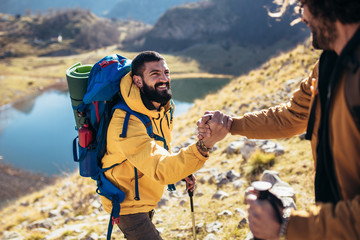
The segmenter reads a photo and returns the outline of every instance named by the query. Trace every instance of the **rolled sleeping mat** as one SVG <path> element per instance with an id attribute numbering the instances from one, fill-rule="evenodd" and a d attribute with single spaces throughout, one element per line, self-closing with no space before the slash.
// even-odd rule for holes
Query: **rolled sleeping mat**
<path id="1" fill-rule="evenodd" d="M 66 71 L 66 76 L 72 105 L 74 109 L 75 108 L 83 102 L 83 98 L 87 90 L 88 82 L 88 77 L 93 65 L 83 65 L 79 62 L 69 67 Z M 81 125 L 80 121 L 80 117 L 78 115 L 76 110 L 74 110 L 74 115 L 77 129 L 79 129 Z"/>

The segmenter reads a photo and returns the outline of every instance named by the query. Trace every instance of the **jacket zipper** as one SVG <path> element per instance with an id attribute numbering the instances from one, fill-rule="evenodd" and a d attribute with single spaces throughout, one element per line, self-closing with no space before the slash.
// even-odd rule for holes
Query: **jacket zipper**
<path id="1" fill-rule="evenodd" d="M 162 120 L 165 118 L 161 118 L 160 121 L 160 128 L 162 136 L 164 139 L 164 147 L 166 150 L 170 150 L 165 148 L 168 148 L 168 143 L 167 145 L 166 139 L 163 132 L 162 125 Z"/>
<path id="2" fill-rule="evenodd" d="M 153 117 L 152 120 L 157 130 L 158 133 L 159 131 L 159 130 L 155 121 Z"/>
<path id="3" fill-rule="evenodd" d="M 166 116 L 165 114 L 167 121 L 168 127 L 170 128 L 169 118 L 168 117 L 168 113 L 166 113 Z"/>

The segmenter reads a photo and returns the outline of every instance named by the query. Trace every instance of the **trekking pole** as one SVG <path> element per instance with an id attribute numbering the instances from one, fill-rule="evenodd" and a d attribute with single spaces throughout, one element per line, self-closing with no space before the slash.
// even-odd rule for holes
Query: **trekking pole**
<path id="1" fill-rule="evenodd" d="M 188 194 L 190 198 L 190 203 L 192 218 L 192 222 L 193 236 L 194 240 L 198 239 L 196 237 L 195 217 L 194 214 L 193 199 L 193 193 L 189 188 L 188 193 Z"/>
<path id="2" fill-rule="evenodd" d="M 283 207 L 281 200 L 271 193 L 268 191 L 271 189 L 272 185 L 271 183 L 264 181 L 256 181 L 251 184 L 255 191 L 258 192 L 258 200 L 268 200 L 274 209 L 278 219 L 277 219 L 280 224 L 283 222 L 282 217 L 280 212 L 279 207 Z M 254 240 L 261 240 L 260 238 L 256 238 L 254 235 Z"/>

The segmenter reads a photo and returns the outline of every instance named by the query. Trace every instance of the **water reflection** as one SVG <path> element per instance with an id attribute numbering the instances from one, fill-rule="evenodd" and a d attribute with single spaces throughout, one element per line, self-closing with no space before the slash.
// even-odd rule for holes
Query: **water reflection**
<path id="1" fill-rule="evenodd" d="M 21 101 L 13 104 L 12 107 L 13 108 L 23 113 L 28 114 L 33 110 L 35 104 L 35 100 L 33 97 L 32 99 L 28 99 L 25 101 Z"/>
<path id="2" fill-rule="evenodd" d="M 74 125 L 70 102 L 67 92 L 64 92 L 52 90 L 44 93 L 31 101 L 27 101 L 23 104 L 17 104 L 12 108 L 6 108 L 0 112 L 0 124 L 1 128 L 0 137 L 0 153 L 3 157 L 3 161 L 11 164 L 16 167 L 35 172 L 39 172 L 51 175 L 72 171 L 75 167 L 72 161 L 71 140 L 76 134 L 75 130 L 70 126 Z"/>
<path id="3" fill-rule="evenodd" d="M 182 102 L 193 103 L 195 99 L 200 99 L 204 98 L 207 94 L 218 91 L 220 89 L 231 80 L 228 78 L 186 78 L 184 79 L 177 79 L 172 81 L 171 86 L 173 94 L 174 99 Z"/>

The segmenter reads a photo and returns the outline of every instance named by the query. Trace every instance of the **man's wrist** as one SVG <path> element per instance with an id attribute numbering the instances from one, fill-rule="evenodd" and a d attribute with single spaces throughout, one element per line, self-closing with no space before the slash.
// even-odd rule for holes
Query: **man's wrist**
<path id="1" fill-rule="evenodd" d="M 203 140 L 198 140 L 197 143 L 196 143 L 199 148 L 204 152 L 208 152 L 213 149 L 211 148 L 213 147 L 208 147 L 204 142 Z"/>
<path id="2" fill-rule="evenodd" d="M 287 229 L 291 213 L 291 208 L 289 207 L 285 208 L 283 210 L 282 222 L 280 228 L 280 232 L 279 234 L 280 240 L 285 240 L 286 238 Z"/>
<path id="3" fill-rule="evenodd" d="M 198 140 L 196 143 L 196 146 L 198 150 L 204 157 L 208 157 L 209 155 L 209 150 L 207 150 L 206 146 L 205 148 L 203 143 L 202 140 Z M 202 141 L 202 145 L 201 143 Z"/>

